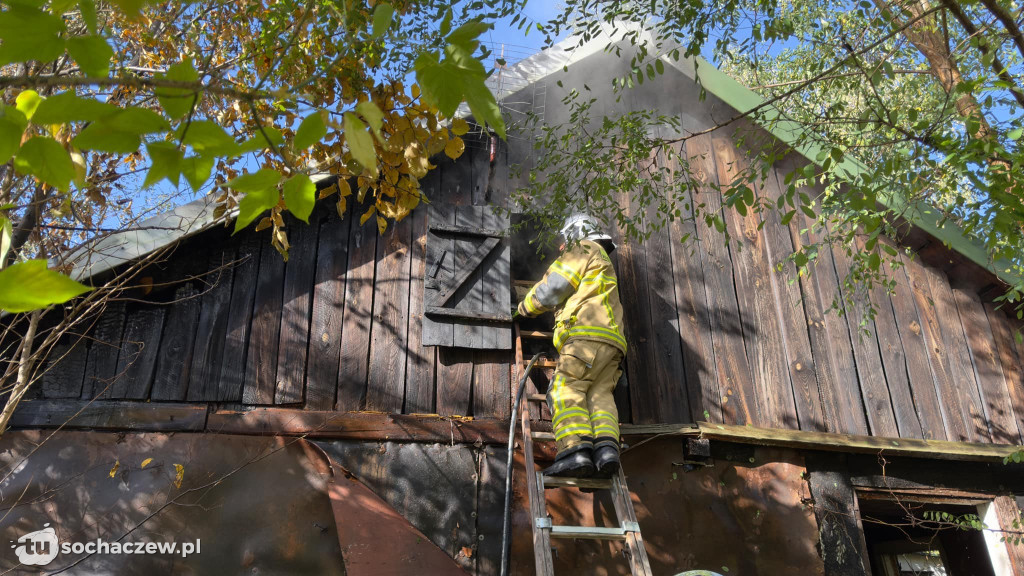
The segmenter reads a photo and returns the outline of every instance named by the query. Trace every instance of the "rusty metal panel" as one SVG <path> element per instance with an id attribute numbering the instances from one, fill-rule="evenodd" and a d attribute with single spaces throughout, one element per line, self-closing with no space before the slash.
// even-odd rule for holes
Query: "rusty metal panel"
<path id="1" fill-rule="evenodd" d="M 478 541 L 476 531 L 478 473 L 476 447 L 472 445 L 410 444 L 386 442 L 315 441 L 332 459 L 344 466 L 361 481 L 468 571 L 474 571 Z"/>
<path id="2" fill-rule="evenodd" d="M 336 474 L 329 490 L 332 505 L 337 524 L 339 541 L 344 555 L 347 576 L 402 576 L 413 573 L 422 573 L 440 576 L 469 576 L 459 565 L 383 500 L 347 471 L 332 461 Z"/>
<path id="3" fill-rule="evenodd" d="M 49 523 L 61 542 L 118 541 L 135 543 L 200 541 L 199 553 L 190 555 L 60 554 L 44 567 L 47 572 L 72 567 L 66 574 L 345 574 L 327 488 L 330 473 L 322 457 L 301 440 L 200 434 L 127 434 L 69 431 L 8 431 L 0 441 L 0 539 L 8 543 Z M 6 546 L 0 554 L 0 573 L 14 567 L 18 561 L 15 551 Z M 183 466 L 179 486 L 177 465 Z"/>

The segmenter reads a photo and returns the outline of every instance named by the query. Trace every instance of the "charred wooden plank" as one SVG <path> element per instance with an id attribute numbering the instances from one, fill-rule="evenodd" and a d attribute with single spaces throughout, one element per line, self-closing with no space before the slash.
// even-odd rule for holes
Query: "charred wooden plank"
<path id="1" fill-rule="evenodd" d="M 641 395 L 647 399 L 646 407 L 638 409 L 643 417 L 633 422 L 683 422 L 695 417 L 703 419 L 702 415 L 694 415 L 687 387 L 694 386 L 699 390 L 698 382 L 690 382 L 685 377 L 687 371 L 684 365 L 683 343 L 675 297 L 676 290 L 669 231 L 662 228 L 649 230 L 650 236 L 644 241 L 646 275 L 639 289 L 647 303 L 651 342 L 649 348 L 652 362 L 647 371 L 649 380 L 645 381 Z M 648 223 L 657 222 L 659 206 L 656 202 L 646 208 Z M 666 161 L 663 156 L 652 159 L 660 164 Z"/>
<path id="2" fill-rule="evenodd" d="M 262 242 L 267 241 L 252 230 L 247 230 L 238 246 L 235 266 L 233 271 L 231 300 L 227 313 L 227 327 L 216 396 L 216 400 L 222 402 L 241 402 L 243 395 L 247 362 L 247 354 L 252 323 L 256 290 L 259 283 L 259 267 Z"/>
<path id="3" fill-rule="evenodd" d="M 771 274 L 765 249 L 764 233 L 760 229 L 757 215 L 750 209 L 744 217 L 736 209 L 724 207 L 726 226 L 733 246 L 739 249 L 732 250 L 733 270 L 741 320 L 752 329 L 743 331 L 746 354 L 750 365 L 756 400 L 761 408 L 761 426 L 798 426 L 795 402 L 782 336 L 771 288 Z M 740 180 L 746 177 L 747 163 L 738 153 L 735 143 L 731 138 L 717 137 L 712 139 L 713 152 L 719 181 L 724 191 L 728 187 L 746 186 Z"/>
<path id="4" fill-rule="evenodd" d="M 211 411 L 205 430 L 216 433 L 247 434 L 307 435 L 311 437 L 374 440 L 388 439 L 395 442 L 468 443 L 501 444 L 507 442 L 508 423 L 496 420 L 479 420 L 443 417 L 436 415 L 408 415 L 359 412 L 315 411 L 268 407 L 262 407 L 244 411 Z"/>
<path id="5" fill-rule="evenodd" d="M 842 306 L 841 294 L 830 245 L 823 244 L 823 238 L 810 219 L 801 211 L 797 210 L 789 226 L 795 250 L 806 249 L 816 252 L 817 256 L 809 267 L 809 273 L 800 278 L 800 288 L 808 325 L 809 338 L 817 372 L 819 391 L 822 397 L 823 414 L 828 432 L 867 434 L 869 428 L 858 381 L 850 332 L 846 321 L 832 305 Z M 799 166 L 790 161 L 784 165 L 783 173 L 799 170 Z M 810 196 L 818 196 L 817 191 L 810 189 L 797 190 Z"/>
<path id="6" fill-rule="evenodd" d="M 371 217 L 362 227 L 354 222 L 350 225 L 349 260 L 346 280 L 341 349 L 336 399 L 336 410 L 362 409 L 365 403 L 373 308 L 374 286 L 378 233 L 375 220 Z M 360 208 L 354 213 L 362 213 Z"/>
<path id="7" fill-rule="evenodd" d="M 191 366 L 196 327 L 199 319 L 199 292 L 191 281 L 175 288 L 174 299 L 170 304 L 166 315 L 156 367 L 156 373 L 150 397 L 154 400 L 185 400 Z"/>
<path id="8" fill-rule="evenodd" d="M 59 343 L 49 353 L 45 370 L 42 376 L 41 385 L 44 398 L 77 398 L 81 396 L 86 369 L 88 349 L 85 339 L 77 335 L 70 335 L 68 342 Z"/>
<path id="9" fill-rule="evenodd" d="M 722 235 L 702 217 L 696 221 L 696 230 L 702 252 L 706 259 L 703 266 L 717 375 L 721 395 L 717 398 L 706 398 L 705 402 L 713 402 L 721 409 L 723 422 L 755 425 L 761 420 L 743 340 L 743 327 L 740 317 L 734 281 L 731 257 Z M 701 213 L 722 219 L 721 196 L 717 189 L 718 178 L 712 154 L 710 136 L 703 135 L 686 140 L 685 151 L 692 177 L 699 183 L 692 191 L 694 205 Z"/>
<path id="10" fill-rule="evenodd" d="M 297 404 L 303 401 L 304 378 L 306 370 L 313 288 L 316 269 L 316 252 L 319 228 L 315 221 L 310 225 L 293 218 L 288 218 L 291 247 L 285 269 L 283 293 L 283 303 L 278 350 L 275 404 Z"/>
<path id="11" fill-rule="evenodd" d="M 784 167 L 777 164 L 760 184 L 760 197 L 767 201 L 770 207 L 761 213 L 769 277 L 775 297 L 776 312 L 783 335 L 782 341 L 794 395 L 799 426 L 801 430 L 823 431 L 827 430 L 821 392 L 818 381 L 820 370 L 813 355 L 808 331 L 809 319 L 805 309 L 799 281 L 799 274 L 794 263 L 788 259 L 794 252 L 793 240 L 787 227 L 782 225 L 779 212 L 773 208 L 783 196 L 779 174 Z"/>
<path id="12" fill-rule="evenodd" d="M 424 325 L 423 312 L 424 307 L 423 292 L 424 273 L 427 261 L 427 236 L 428 210 L 421 206 L 411 216 L 413 223 L 409 296 L 410 300 L 409 308 L 408 347 L 405 389 L 405 403 L 403 409 L 404 413 L 433 413 L 435 409 L 435 370 L 436 348 L 422 345 Z M 434 189 L 424 188 L 423 191 L 428 197 L 432 195 Z"/>
<path id="13" fill-rule="evenodd" d="M 886 296 L 891 302 L 900 341 L 904 352 L 913 403 L 919 418 L 923 438 L 943 440 L 947 438 L 935 382 L 929 364 L 927 345 L 924 333 L 923 322 L 919 315 L 907 272 L 899 254 L 891 260 L 886 256 L 883 271 L 894 286 L 892 296 Z M 882 235 L 878 242 L 895 250 L 899 248 L 888 238 Z"/>
<path id="14" fill-rule="evenodd" d="M 366 409 L 400 413 L 403 407 L 406 372 L 408 339 L 412 226 L 412 218 L 408 217 L 394 224 L 377 241 L 377 270 L 374 282 L 372 342 L 370 346 L 368 378 L 366 397 Z"/>
<path id="15" fill-rule="evenodd" d="M 502 239 L 499 246 L 481 264 L 481 288 L 479 310 L 485 313 L 498 314 L 505 314 L 511 309 L 510 282 L 510 246 L 507 240 Z M 479 335 L 481 348 L 487 350 L 511 350 L 511 326 L 491 325 L 475 326 L 475 330 Z M 492 208 L 486 208 L 483 215 L 483 226 L 506 229 L 510 226 L 507 216 L 500 215 Z"/>
<path id="16" fill-rule="evenodd" d="M 704 269 L 704 256 L 699 244 L 693 210 L 693 199 L 688 185 L 685 189 L 677 185 L 677 192 L 681 197 L 675 199 L 674 204 L 681 211 L 681 215 L 670 222 L 668 226 L 677 321 L 681 342 L 683 366 L 692 419 L 722 422 L 721 393 L 716 365 Z M 673 174 L 689 173 L 689 167 L 680 167 L 676 158 L 670 158 Z M 685 150 L 680 150 L 680 157 L 685 158 Z"/>
<path id="17" fill-rule="evenodd" d="M 478 242 L 456 237 L 454 254 L 455 278 L 449 286 L 454 284 L 461 276 L 468 275 L 469 281 L 462 285 L 462 289 L 455 292 L 456 296 L 451 302 L 450 307 L 460 312 L 482 312 L 481 307 L 483 289 L 482 280 L 483 274 L 476 259 L 478 251 Z M 456 323 L 453 328 L 453 346 L 478 349 L 482 347 L 482 335 L 475 325 L 467 323 Z M 485 208 L 477 206 L 461 206 L 456 209 L 456 223 L 461 226 L 482 227 Z M 429 307 L 426 313 L 431 314 Z M 468 361 L 471 356 L 466 356 Z"/>
<path id="18" fill-rule="evenodd" d="M 860 576 L 867 573 L 866 547 L 857 511 L 856 496 L 847 471 L 844 457 L 837 455 L 812 455 L 807 458 L 808 480 L 818 522 L 821 549 L 829 552 L 823 555 L 825 574 L 832 576 Z"/>
<path id="19" fill-rule="evenodd" d="M 473 373 L 473 350 L 451 348 L 438 348 L 436 403 L 438 413 L 445 416 L 456 415 L 463 416 L 471 414 L 471 396 Z"/>
<path id="20" fill-rule="evenodd" d="M 172 403 L 154 403 L 123 401 L 94 402 L 79 400 L 33 400 L 20 403 L 11 420 L 12 428 L 86 428 L 125 431 L 200 431 L 205 427 L 207 407 L 203 405 Z"/>
<path id="21" fill-rule="evenodd" d="M 874 324 L 890 399 L 900 436 L 906 438 L 923 438 L 923 433 L 914 402 L 914 397 L 911 390 L 906 357 L 891 298 L 882 285 L 876 283 L 868 293 L 868 297 L 875 312 Z M 867 249 L 863 239 L 858 239 L 857 248 L 864 253 Z M 881 251 L 876 245 L 875 252 Z"/>
<path id="22" fill-rule="evenodd" d="M 308 410 L 330 410 L 334 408 L 338 379 L 338 369 L 340 360 L 344 304 L 348 258 L 350 226 L 354 216 L 350 214 L 343 218 L 329 218 L 320 223 L 319 242 L 313 299 L 313 310 L 310 333 L 309 354 L 307 363 L 305 405 Z"/>
<path id="23" fill-rule="evenodd" d="M 451 283 L 455 275 L 455 245 L 454 238 L 435 234 L 428 230 L 426 237 L 425 270 L 431 271 L 430 278 L 424 278 L 422 298 L 422 302 L 432 302 L 443 287 Z M 425 315 L 422 320 L 422 336 L 421 341 L 423 345 L 450 346 L 454 345 L 454 325 L 445 321 L 437 321 Z M 428 206 L 428 220 L 432 223 L 455 223 L 455 209 L 452 205 L 434 202 Z M 439 172 L 436 168 L 431 174 Z"/>
<path id="24" fill-rule="evenodd" d="M 986 303 L 985 308 L 992 331 L 998 359 L 1004 374 L 1013 413 L 1018 429 L 1024 430 L 1024 360 L 1018 354 L 1015 342 L 1014 328 L 1008 315 L 994 304 Z"/>
<path id="25" fill-rule="evenodd" d="M 468 236 L 500 239 L 508 236 L 506 230 L 498 228 L 488 228 L 441 224 L 433 224 L 429 226 L 429 231 L 436 234 L 450 234 L 458 236 Z"/>
<path id="26" fill-rule="evenodd" d="M 472 400 L 473 405 L 472 414 L 477 418 L 490 418 L 507 419 L 510 414 L 510 372 L 511 368 L 509 353 L 505 351 L 491 350 L 475 350 L 473 358 Z"/>
<path id="27" fill-rule="evenodd" d="M 993 332 L 983 306 L 977 295 L 968 289 L 955 288 L 953 292 L 958 311 L 964 328 L 966 341 L 981 394 L 982 405 L 992 436 L 992 441 L 997 443 L 1020 444 L 1021 436 L 1014 415 L 1010 397 L 1002 366 L 998 358 Z"/>
<path id="28" fill-rule="evenodd" d="M 844 309 L 844 316 L 849 328 L 860 387 L 871 434 L 889 437 L 899 437 L 899 431 L 885 377 L 885 373 L 879 348 L 878 333 L 874 323 L 868 315 L 870 303 L 867 294 L 857 285 L 852 286 L 847 282 L 851 268 L 849 251 L 853 248 L 832 244 L 833 261 L 840 284 L 840 296 Z"/>
<path id="29" fill-rule="evenodd" d="M 117 364 L 124 328 L 126 309 L 124 302 L 113 302 L 105 308 L 95 326 L 89 348 L 86 375 L 81 399 L 86 400 L 97 398 L 109 398 L 110 389 L 118 375 Z"/>
<path id="30" fill-rule="evenodd" d="M 428 306 L 424 312 L 427 316 L 439 318 L 444 318 L 471 321 L 477 321 L 483 323 L 506 324 L 511 324 L 513 320 L 512 315 L 499 313 L 494 314 L 476 311 Z M 470 321 L 463 324 L 472 325 Z"/>
<path id="31" fill-rule="evenodd" d="M 953 379 L 936 302 L 932 295 L 928 272 L 920 260 L 910 255 L 900 254 L 908 277 L 918 313 L 927 350 L 930 373 L 935 383 L 939 405 L 943 418 L 947 439 L 953 441 L 969 441 L 977 438 L 970 413 L 966 406 L 956 383 Z"/>
<path id="32" fill-rule="evenodd" d="M 195 339 L 187 398 L 190 401 L 213 401 L 217 399 L 228 324 L 229 309 L 232 292 L 232 268 L 235 257 L 235 248 L 229 244 L 220 249 L 214 249 L 209 259 L 208 273 L 201 280 L 203 284 L 199 318 Z"/>
<path id="33" fill-rule="evenodd" d="M 964 416 L 970 430 L 969 441 L 989 441 L 991 437 L 972 364 L 962 323 L 957 310 L 954 296 L 947 277 L 941 270 L 927 265 L 924 270 L 928 280 L 937 319 L 942 334 L 941 349 L 948 362 L 949 376 L 964 411 Z"/>
<path id="34" fill-rule="evenodd" d="M 166 309 L 161 306 L 148 306 L 131 310 L 127 315 L 125 331 L 119 356 L 116 372 L 122 375 L 114 383 L 111 389 L 111 397 L 141 400 L 148 398 L 154 377 Z"/>
<path id="35" fill-rule="evenodd" d="M 251 405 L 262 404 L 273 404 L 276 387 L 277 363 L 283 301 L 283 291 L 285 264 L 283 258 L 270 243 L 268 237 L 261 246 L 258 280 L 255 293 L 251 328 L 246 359 L 246 374 L 242 397 L 243 403 Z"/>

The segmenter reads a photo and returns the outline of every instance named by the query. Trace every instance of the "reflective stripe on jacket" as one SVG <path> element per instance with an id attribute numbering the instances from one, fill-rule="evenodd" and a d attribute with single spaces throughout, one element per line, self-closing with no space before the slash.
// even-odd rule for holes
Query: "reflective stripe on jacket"
<path id="1" fill-rule="evenodd" d="M 554 346 L 560 351 L 565 342 L 571 339 L 597 340 L 610 343 L 626 353 L 627 347 L 621 325 L 622 309 L 618 294 L 616 275 L 610 259 L 604 249 L 595 242 L 584 240 L 575 247 L 563 253 L 549 268 L 542 279 L 532 288 L 519 306 L 519 314 L 532 317 L 557 308 L 554 335 Z"/>

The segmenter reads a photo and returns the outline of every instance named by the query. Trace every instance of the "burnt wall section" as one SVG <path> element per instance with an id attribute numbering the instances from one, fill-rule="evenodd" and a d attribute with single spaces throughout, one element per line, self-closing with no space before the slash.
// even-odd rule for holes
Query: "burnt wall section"
<path id="1" fill-rule="evenodd" d="M 234 407 L 272 405 L 315 410 L 372 410 L 393 413 L 433 413 L 502 419 L 509 413 L 510 341 L 503 350 L 439 349 L 421 345 L 426 234 L 430 212 L 424 204 L 406 219 L 379 233 L 372 218 L 361 226 L 358 220 L 367 207 L 353 203 L 342 219 L 331 202 L 320 202 L 307 225 L 285 215 L 292 250 L 286 262 L 269 243 L 268 233 L 248 229 L 232 237 L 226 229 L 210 231 L 184 242 L 166 261 L 139 275 L 144 288 L 130 290 L 107 308 L 85 338 L 68 338 L 57 347 L 42 376 L 41 397 L 47 399 L 184 401 Z M 508 192 L 487 182 L 491 169 L 490 138 L 466 135 L 467 149 L 459 162 L 445 161 L 422 182 L 425 198 L 469 209 L 477 202 L 504 203 L 499 196 Z M 494 171 L 508 177 L 503 143 L 493 157 Z"/>
<path id="2" fill-rule="evenodd" d="M 0 519 L 0 534 L 7 543 L 50 524 L 61 543 L 116 542 L 135 544 L 200 541 L 199 552 L 186 556 L 178 554 L 61 554 L 44 567 L 48 573 L 65 570 L 71 574 L 295 574 L 345 575 L 345 571 L 327 490 L 329 471 L 318 463 L 322 460 L 296 439 L 215 436 L 196 434 L 128 434 L 85 432 L 7 432 L 0 443 L 0 466 L 4 470 L 0 503 L 6 512 Z M 16 552 L 5 547 L 0 566 L 5 571 L 16 567 Z"/>
<path id="3" fill-rule="evenodd" d="M 751 210 L 744 216 L 724 207 L 716 186 L 729 186 L 750 161 L 749 143 L 770 137 L 741 119 L 710 132 L 739 114 L 709 93 L 703 101 L 695 82 L 671 65 L 666 74 L 617 96 L 611 93 L 611 79 L 626 72 L 627 61 L 602 52 L 588 57 L 508 97 L 504 109 L 515 131 L 492 151 L 489 136 L 469 135 L 465 154 L 456 161 L 440 159 L 421 185 L 428 200 L 460 207 L 505 206 L 517 189 L 530 187 L 528 172 L 536 153 L 527 112 L 539 114 L 552 126 L 568 120 L 565 92 L 586 85 L 599 96 L 593 115 L 615 117 L 632 110 L 659 110 L 678 119 L 685 138 L 677 150 L 679 175 L 696 180 L 672 225 L 651 231 L 644 244 L 627 241 L 619 230 L 615 253 L 629 349 L 624 381 L 616 391 L 622 420 L 638 424 L 704 421 L 828 432 L 975 442 L 1020 443 L 1024 416 L 1024 345 L 1014 337 L 1023 324 L 992 303 L 999 291 L 993 277 L 918 231 L 880 242 L 899 247 L 899 267 L 885 269 L 895 291 L 851 292 L 844 282 L 854 246 L 822 246 L 810 275 L 799 276 L 787 257 L 799 248 L 823 240 L 801 210 L 784 226 L 776 213 Z M 422 205 L 408 218 L 380 234 L 372 220 L 359 225 L 363 208 L 353 205 L 342 220 L 329 203 L 320 203 L 309 226 L 289 220 L 293 256 L 285 263 L 269 244 L 266 232 L 211 230 L 182 244 L 167 264 L 151 272 L 153 291 L 134 291 L 91 322 L 86 337 L 60 343 L 40 386 L 44 399 L 187 402 L 231 409 L 272 406 L 321 411 L 373 411 L 507 418 L 512 367 L 510 352 L 422 346 L 427 232 L 434 211 Z M 786 175 L 807 161 L 790 153 L 751 185 L 758 201 L 775 204 L 784 192 Z M 529 247 L 513 249 L 533 261 L 511 263 L 514 272 L 541 270 L 547 263 Z M 693 206 L 721 219 L 731 243 L 702 217 L 694 217 Z M 865 312 L 873 308 L 877 315 L 862 325 Z"/>

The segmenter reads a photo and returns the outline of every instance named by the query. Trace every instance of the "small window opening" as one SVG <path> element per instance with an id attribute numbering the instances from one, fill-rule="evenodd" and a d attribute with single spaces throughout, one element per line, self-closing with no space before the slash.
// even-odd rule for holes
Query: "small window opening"
<path id="1" fill-rule="evenodd" d="M 978 501 L 950 501 L 922 498 L 916 499 L 872 494 L 859 497 L 860 515 L 871 572 L 876 576 L 1002 576 L 995 569 L 983 531 L 977 529 L 980 523 Z"/>

